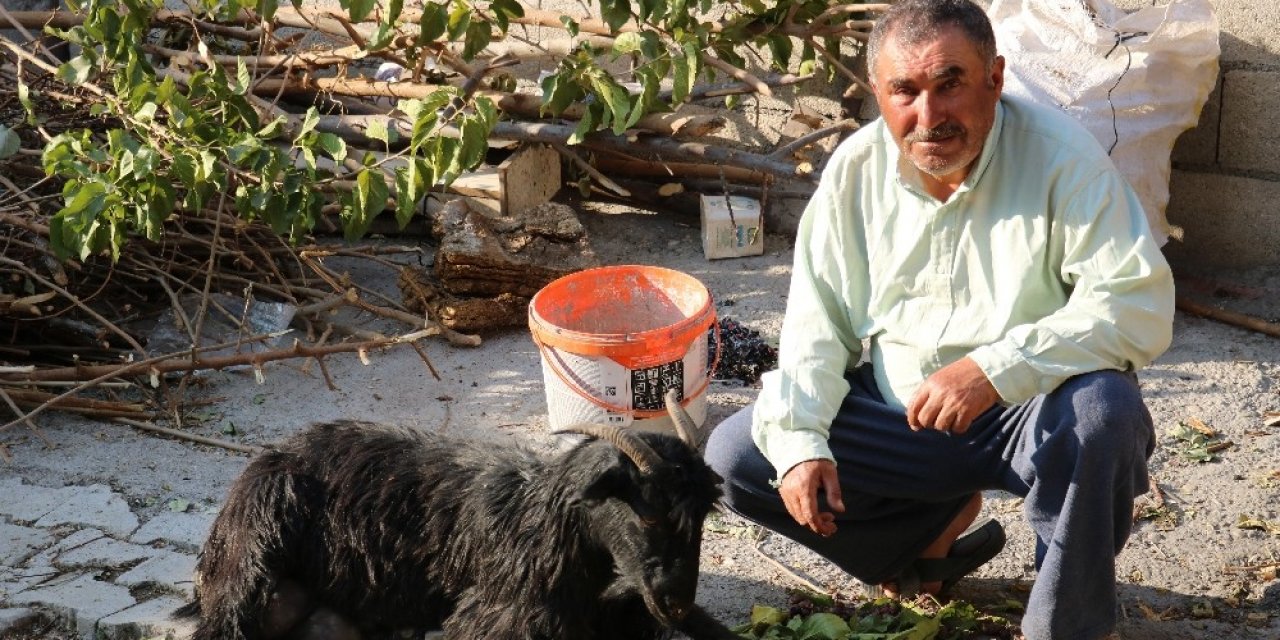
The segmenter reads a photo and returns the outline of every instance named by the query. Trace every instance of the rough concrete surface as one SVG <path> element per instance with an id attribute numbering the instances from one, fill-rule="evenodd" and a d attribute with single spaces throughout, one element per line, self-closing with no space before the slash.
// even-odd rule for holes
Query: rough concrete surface
<path id="1" fill-rule="evenodd" d="M 1265 412 L 1280 411 L 1280 340 L 1179 314 L 1174 347 L 1141 375 L 1162 445 L 1150 462 L 1167 509 L 1158 520 L 1140 520 L 1118 567 L 1122 594 L 1121 637 L 1148 640 L 1175 638 L 1267 639 L 1280 637 L 1279 534 L 1237 526 L 1240 516 L 1279 522 L 1280 428 L 1264 426 Z M 163 614 L 190 594 L 189 572 L 196 548 L 228 487 L 249 458 L 214 448 L 158 438 L 119 425 L 50 415 L 40 425 L 57 447 L 50 449 L 21 430 L 3 434 L 16 460 L 0 470 L 0 633 L 31 609 L 56 616 L 77 636 L 119 638 L 180 636 L 186 627 Z M 190 410 L 185 430 L 252 445 L 274 441 L 313 421 L 344 417 L 379 420 L 480 438 L 516 438 L 550 450 L 540 357 L 526 330 L 489 335 L 479 348 L 456 348 L 437 341 L 425 345 L 440 380 L 435 380 L 416 354 L 407 348 L 372 354 L 369 367 L 353 356 L 328 359 L 338 391 L 329 391 L 315 367 L 305 373 L 298 362 L 271 365 L 261 386 L 246 372 L 207 374 L 192 396 L 217 402 Z M 583 216 L 597 253 L 606 264 L 633 263 L 662 265 L 690 273 L 709 286 L 720 314 L 777 338 L 790 274 L 791 248 L 787 237 L 768 235 L 764 256 L 709 262 L 702 257 L 696 220 L 657 215 L 596 214 Z M 782 538 L 767 537 L 760 548 L 781 565 L 757 552 L 751 529 L 733 517 L 709 525 L 703 552 L 703 583 L 698 599 L 729 624 L 744 622 L 753 603 L 783 604 L 786 588 L 798 585 L 782 565 L 822 587 L 853 594 L 857 581 Z M 959 587 L 956 595 L 986 606 L 1025 599 L 1033 579 L 1033 539 L 1012 496 L 990 494 L 985 509 L 1011 532 L 1006 552 Z M 1280 268 L 1206 275 L 1183 288 L 1188 294 L 1219 295 L 1233 308 L 1275 321 L 1280 315 Z M 1196 417 L 1234 443 L 1212 463 L 1185 461 L 1168 430 Z M 709 426 L 754 399 L 754 388 L 716 381 L 709 390 Z M 354 277 L 391 292 L 394 273 L 361 270 Z"/>

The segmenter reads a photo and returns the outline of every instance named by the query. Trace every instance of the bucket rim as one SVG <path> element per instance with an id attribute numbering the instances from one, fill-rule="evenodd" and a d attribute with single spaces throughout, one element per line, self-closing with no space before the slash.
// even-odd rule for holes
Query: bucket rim
<path id="1" fill-rule="evenodd" d="M 595 267 L 574 272 L 553 280 L 536 293 L 530 301 L 528 308 L 528 321 L 534 341 L 581 355 L 639 356 L 646 346 L 656 340 L 686 344 L 710 328 L 715 321 L 714 302 L 706 285 L 690 274 L 674 269 L 653 265 L 624 264 Z M 538 303 L 545 292 L 573 281 L 585 279 L 607 271 L 627 272 L 632 270 L 661 273 L 665 278 L 679 280 L 697 287 L 704 299 L 700 307 L 683 319 L 665 326 L 641 331 L 621 333 L 584 332 L 556 325 L 539 312 Z"/>

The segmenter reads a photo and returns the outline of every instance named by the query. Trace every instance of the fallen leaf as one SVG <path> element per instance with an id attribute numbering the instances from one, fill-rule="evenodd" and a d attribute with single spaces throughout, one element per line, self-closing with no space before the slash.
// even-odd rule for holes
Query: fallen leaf
<path id="1" fill-rule="evenodd" d="M 667 183 L 660 186 L 657 193 L 661 196 L 666 197 L 672 196 L 684 192 L 684 187 L 682 183 Z"/>
<path id="2" fill-rule="evenodd" d="M 1218 432 L 1207 425 L 1200 419 L 1193 417 L 1188 420 L 1186 424 L 1203 435 L 1207 438 L 1212 438 L 1217 437 Z"/>
<path id="3" fill-rule="evenodd" d="M 1246 514 L 1241 514 L 1238 519 L 1236 524 L 1237 528 L 1251 530 L 1260 530 L 1275 536 L 1280 536 L 1280 523 L 1258 517 L 1250 516 Z"/>
<path id="4" fill-rule="evenodd" d="M 1205 601 L 1198 601 L 1193 603 L 1191 609 L 1191 615 L 1196 618 L 1205 619 L 1217 617 L 1217 612 L 1212 603 Z"/>
<path id="5" fill-rule="evenodd" d="M 1264 413 L 1264 424 L 1269 427 L 1275 427 L 1280 426 L 1280 412 L 1272 411 Z"/>
<path id="6" fill-rule="evenodd" d="M 182 498 L 176 498 L 169 501 L 167 505 L 168 509 L 173 512 L 182 513 L 188 511 L 191 505 L 190 501 Z"/>

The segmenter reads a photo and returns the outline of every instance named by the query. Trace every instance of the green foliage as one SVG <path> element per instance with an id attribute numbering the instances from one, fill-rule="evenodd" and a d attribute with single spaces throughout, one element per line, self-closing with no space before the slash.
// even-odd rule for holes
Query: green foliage
<path id="1" fill-rule="evenodd" d="M 78 27 L 47 30 L 79 47 L 80 54 L 57 69 L 64 82 L 109 89 L 91 112 L 104 118 L 107 130 L 65 132 L 46 145 L 45 170 L 66 180 L 63 208 L 52 218 L 53 248 L 60 255 L 85 257 L 105 251 L 116 255 L 130 233 L 159 240 L 168 216 L 231 203 L 242 218 L 259 220 L 295 240 L 311 229 L 325 204 L 337 193 L 346 237 L 358 238 L 385 206 L 393 202 L 398 222 L 407 223 L 427 190 L 446 184 L 482 162 L 498 111 L 488 99 L 468 100 L 447 123 L 438 121 L 441 108 L 459 97 L 456 89 L 444 87 L 427 98 L 400 103 L 412 128 L 407 141 L 383 124 L 371 127 L 366 134 L 389 155 L 385 161 L 351 150 L 339 136 L 317 129 L 320 114 L 313 109 L 300 116 L 262 119 L 249 94 L 254 77 L 244 62 L 227 71 L 217 64 L 201 66 L 218 38 L 194 33 L 190 25 L 170 26 L 196 47 L 196 64 L 182 84 L 158 74 L 140 44 L 167 36 L 151 29 L 153 15 L 165 6 L 164 0 L 71 0 L 69 4 L 86 18 Z M 715 80 L 716 68 L 706 63 L 710 55 L 730 65 L 746 66 L 748 50 L 769 51 L 776 69 L 813 72 L 823 61 L 813 43 L 838 54 L 841 42 L 829 35 L 849 14 L 824 14 L 832 5 L 826 0 L 597 0 L 598 14 L 614 39 L 612 46 L 579 45 L 542 82 L 544 114 L 559 115 L 572 107 L 581 113 L 571 145 L 602 129 L 620 135 L 650 113 L 669 110 L 686 99 L 700 82 Z M 527 3 L 517 0 L 431 0 L 408 12 L 402 0 L 338 0 L 352 22 L 375 23 L 364 44 L 368 53 L 396 55 L 413 63 L 449 42 L 464 60 L 473 60 L 525 16 Z M 272 0 L 191 0 L 185 4 L 210 21 L 228 21 L 249 11 L 269 22 L 280 4 Z M 17 93 L 30 125 L 36 124 L 28 86 L 20 84 Z M 601 27 L 560 18 L 570 35 Z M 0 153 L 5 152 L 5 133 L 0 131 Z"/>
<path id="2" fill-rule="evenodd" d="M 903 603 L 885 598 L 868 602 L 854 608 L 842 607 L 834 603 L 804 602 L 803 611 L 790 612 L 761 605 L 754 606 L 749 622 L 732 630 L 740 636 L 752 640 L 958 640 L 969 637 L 980 631 L 984 633 L 1000 632 L 1008 625 L 1003 620 L 979 613 L 972 605 L 959 601 L 954 601 L 944 606 L 930 608 L 910 602 Z"/>

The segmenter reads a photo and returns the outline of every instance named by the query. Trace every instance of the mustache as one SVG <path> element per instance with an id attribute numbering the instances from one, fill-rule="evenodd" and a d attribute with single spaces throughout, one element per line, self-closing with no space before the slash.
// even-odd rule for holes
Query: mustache
<path id="1" fill-rule="evenodd" d="M 931 129 L 916 129 L 904 137 L 904 142 L 910 144 L 924 142 L 932 142 L 950 137 L 962 135 L 966 133 L 966 129 L 961 125 L 957 123 L 945 123 Z"/>

